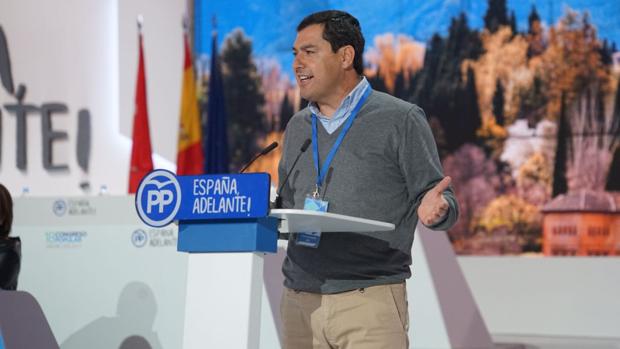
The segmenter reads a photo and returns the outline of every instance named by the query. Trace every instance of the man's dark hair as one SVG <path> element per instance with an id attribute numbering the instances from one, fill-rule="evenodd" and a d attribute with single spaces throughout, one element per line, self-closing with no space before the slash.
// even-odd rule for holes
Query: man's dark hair
<path id="1" fill-rule="evenodd" d="M 0 238 L 5 238 L 10 234 L 13 218 L 13 203 L 11 195 L 7 189 L 0 183 Z"/>
<path id="2" fill-rule="evenodd" d="M 333 52 L 344 46 L 350 45 L 354 48 L 355 54 L 353 65 L 354 69 L 359 75 L 363 75 L 363 55 L 365 40 L 362 34 L 359 21 L 354 17 L 348 13 L 341 11 L 331 10 L 314 13 L 304 18 L 297 27 L 298 32 L 311 25 L 320 24 L 324 25 L 323 38 L 330 43 Z"/>

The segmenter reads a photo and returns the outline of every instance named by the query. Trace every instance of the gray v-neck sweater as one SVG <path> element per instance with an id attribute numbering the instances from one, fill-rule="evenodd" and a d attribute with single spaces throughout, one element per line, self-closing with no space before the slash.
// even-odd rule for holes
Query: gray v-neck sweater
<path id="1" fill-rule="evenodd" d="M 291 234 L 283 267 L 286 288 L 318 293 L 334 293 L 382 284 L 396 283 L 410 277 L 411 251 L 417 220 L 417 208 L 424 194 L 444 177 L 433 137 L 421 108 L 381 92 L 373 91 L 363 106 L 333 159 L 330 171 L 320 191 L 322 199 L 329 202 L 329 212 L 394 223 L 395 231 L 366 233 L 323 233 L 317 249 L 295 244 L 295 234 Z M 313 164 L 312 145 L 301 157 L 282 191 L 283 207 L 302 209 L 306 196 L 314 191 L 317 173 Z M 285 177 L 305 140 L 311 138 L 311 112 L 306 108 L 293 116 L 286 128 L 283 154 L 279 166 L 279 178 Z M 327 155 L 344 126 L 329 135 L 318 122 L 319 158 L 322 166 Z M 452 189 L 443 192 L 451 207 L 447 217 L 432 229 L 445 230 L 454 224 L 458 216 L 458 208 Z"/>

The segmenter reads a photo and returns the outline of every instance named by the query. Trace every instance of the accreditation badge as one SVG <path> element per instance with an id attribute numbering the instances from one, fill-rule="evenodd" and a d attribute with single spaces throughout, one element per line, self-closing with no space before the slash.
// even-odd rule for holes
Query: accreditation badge
<path id="1" fill-rule="evenodd" d="M 317 248 L 320 242 L 321 232 L 301 232 L 296 235 L 296 243 L 302 246 L 314 248 Z M 328 206 L 328 202 L 319 199 L 314 197 L 309 196 L 305 199 L 304 206 L 304 210 L 309 210 L 323 212 L 327 212 Z"/>

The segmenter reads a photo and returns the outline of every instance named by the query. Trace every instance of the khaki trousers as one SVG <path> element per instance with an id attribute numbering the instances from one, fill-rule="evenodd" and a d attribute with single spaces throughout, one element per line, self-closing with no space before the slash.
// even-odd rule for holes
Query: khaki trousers
<path id="1" fill-rule="evenodd" d="M 409 325 L 407 299 L 405 283 L 382 285 L 335 294 L 319 294 L 300 292 L 285 288 L 282 299 L 281 308 L 283 348 L 288 349 L 395 349 L 408 348 L 408 329 Z"/>

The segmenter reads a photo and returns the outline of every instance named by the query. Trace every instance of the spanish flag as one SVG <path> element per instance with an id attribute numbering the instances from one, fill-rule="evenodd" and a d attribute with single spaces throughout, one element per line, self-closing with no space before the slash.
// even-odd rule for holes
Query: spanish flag
<path id="1" fill-rule="evenodd" d="M 180 113 L 180 123 L 178 143 L 177 170 L 177 175 L 193 175 L 202 174 L 204 169 L 204 155 L 202 147 L 202 135 L 200 117 L 197 100 L 191 53 L 188 41 L 187 34 L 184 34 L 184 40 L 185 54 L 181 104 Z"/>

